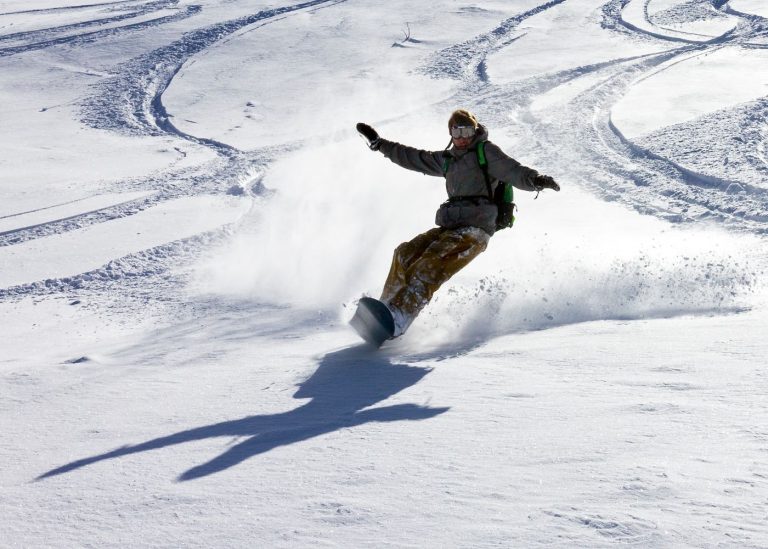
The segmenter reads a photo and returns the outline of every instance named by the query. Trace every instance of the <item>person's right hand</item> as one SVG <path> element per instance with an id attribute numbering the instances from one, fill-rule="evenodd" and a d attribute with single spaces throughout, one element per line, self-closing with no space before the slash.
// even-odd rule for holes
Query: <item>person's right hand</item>
<path id="1" fill-rule="evenodd" d="M 367 142 L 370 149 L 375 151 L 379 149 L 381 139 L 377 132 L 369 125 L 365 123 L 359 123 L 355 126 L 357 130 L 360 134 Z"/>

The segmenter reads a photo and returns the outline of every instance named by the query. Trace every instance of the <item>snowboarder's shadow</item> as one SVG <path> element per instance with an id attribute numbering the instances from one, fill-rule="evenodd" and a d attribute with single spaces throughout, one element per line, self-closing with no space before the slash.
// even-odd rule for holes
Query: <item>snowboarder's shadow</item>
<path id="1" fill-rule="evenodd" d="M 182 431 L 134 445 L 121 447 L 106 453 L 78 460 L 51 470 L 36 478 L 40 480 L 69 472 L 98 462 L 186 443 L 217 437 L 248 437 L 230 447 L 222 454 L 181 474 L 177 480 L 186 481 L 220 472 L 262 453 L 341 429 L 373 422 L 387 422 L 428 419 L 443 413 L 449 408 L 434 408 L 412 404 L 400 404 L 370 409 L 372 405 L 387 399 L 422 379 L 431 369 L 393 363 L 385 357 L 362 346 L 340 350 L 324 356 L 314 374 L 300 385 L 295 398 L 311 398 L 309 402 L 285 413 L 251 416 Z"/>

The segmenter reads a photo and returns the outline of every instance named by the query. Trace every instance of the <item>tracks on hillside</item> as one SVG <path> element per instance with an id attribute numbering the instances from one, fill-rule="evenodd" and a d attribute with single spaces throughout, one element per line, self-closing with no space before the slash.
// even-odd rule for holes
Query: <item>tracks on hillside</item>
<path id="1" fill-rule="evenodd" d="M 187 32 L 177 40 L 118 65 L 110 71 L 112 75 L 94 85 L 92 94 L 80 102 L 81 120 L 91 127 L 133 136 L 169 136 L 215 152 L 216 159 L 201 165 L 171 170 L 119 182 L 113 186 L 121 191 L 152 191 L 153 195 L 94 211 L 87 211 L 33 226 L 4 231 L 0 236 L 0 248 L 43 237 L 90 226 L 135 214 L 170 199 L 205 194 L 261 195 L 264 191 L 260 181 L 263 171 L 275 156 L 299 146 L 295 143 L 244 151 L 222 142 L 184 132 L 175 127 L 162 102 L 162 96 L 180 69 L 188 60 L 244 28 L 267 24 L 294 13 L 335 5 L 347 0 L 311 0 L 279 8 L 263 10 L 253 14 Z M 140 30 L 144 27 L 128 24 L 117 28 L 86 31 L 75 36 L 57 37 L 57 33 L 88 29 L 100 25 L 126 22 L 139 14 L 143 15 L 178 4 L 178 0 L 161 0 L 152 2 L 124 2 L 96 5 L 112 9 L 118 4 L 130 13 L 14 35 L 13 40 L 27 41 L 24 45 L 0 47 L 0 55 L 14 55 L 63 44 L 78 45 L 88 41 L 105 39 L 114 33 Z M 157 269 L 162 270 L 179 260 L 172 251 L 183 252 L 182 256 L 194 256 L 195 250 L 207 247 L 216 235 L 203 234 L 179 243 L 172 243 L 139 254 L 143 260 L 159 262 Z M 90 272 L 61 281 L 49 281 L 0 290 L 0 297 L 35 293 L 58 292 L 67 287 L 78 289 L 98 280 L 113 280 L 113 276 L 100 276 L 99 272 Z M 157 26 L 180 19 L 181 13 L 172 18 L 157 18 L 140 24 Z M 184 12 L 184 18 L 199 12 L 200 6 L 190 6 Z M 132 256 L 115 261 L 132 263 Z M 121 272 L 106 265 L 105 270 Z"/>
<path id="2" fill-rule="evenodd" d="M 768 37 L 768 21 L 760 17 L 737 14 L 720 0 L 701 0 L 701 9 L 738 18 L 735 25 L 721 35 L 695 39 L 683 39 L 679 30 L 663 35 L 664 27 L 648 20 L 657 30 L 652 32 L 627 22 L 623 12 L 632 2 L 641 3 L 647 18 L 647 0 L 611 0 L 602 7 L 603 28 L 639 40 L 668 44 L 669 48 L 659 53 L 612 60 L 537 76 L 509 84 L 497 85 L 478 67 L 484 67 L 487 57 L 515 41 L 518 36 L 517 26 L 524 20 L 558 6 L 562 2 L 550 2 L 506 22 L 488 33 L 435 54 L 422 70 L 428 74 L 448 76 L 461 82 L 458 94 L 447 101 L 445 106 L 459 104 L 472 105 L 492 127 L 511 126 L 509 111 L 516 111 L 514 134 L 524 133 L 532 138 L 526 155 L 537 157 L 538 166 L 567 181 L 578 181 L 606 199 L 621 202 L 644 213 L 658 216 L 674 222 L 688 222 L 714 219 L 739 230 L 762 234 L 768 233 L 768 188 L 748 181 L 723 178 L 685 167 L 672 158 L 648 149 L 626 138 L 611 120 L 611 109 L 637 82 L 681 62 L 686 62 L 725 47 L 765 48 L 763 41 Z M 766 134 L 764 127 L 766 99 L 740 109 L 741 119 L 739 145 L 744 151 L 742 157 L 753 173 L 766 175 L 762 181 L 768 181 L 768 166 L 765 162 Z M 559 87 L 586 81 L 585 90 L 563 102 L 553 104 L 545 110 L 536 110 L 536 101 Z"/>
<path id="3" fill-rule="evenodd" d="M 22 15 L 26 16 L 56 12 L 84 10 L 86 8 L 100 8 L 97 12 L 87 13 L 83 20 L 58 26 L 0 35 L 0 57 L 8 56 L 63 45 L 82 45 L 123 33 L 142 30 L 182 20 L 199 13 L 201 7 L 194 5 L 178 9 L 179 0 L 155 0 L 139 2 L 121 2 L 114 4 L 101 4 L 27 11 L 4 14 L 6 17 Z"/>
<path id="4" fill-rule="evenodd" d="M 568 181 L 577 180 L 607 199 L 619 201 L 643 212 L 680 222 L 714 218 L 741 229 L 759 233 L 768 232 L 768 198 L 764 189 L 741 182 L 742 193 L 732 194 L 733 181 L 720 181 L 690 170 L 625 138 L 611 120 L 610 109 L 639 79 L 674 63 L 732 45 L 761 49 L 768 34 L 766 19 L 737 13 L 719 0 L 701 0 L 701 4 L 739 21 L 732 30 L 707 40 L 680 40 L 678 36 L 649 33 L 630 24 L 622 17 L 629 0 L 611 0 L 602 6 L 602 28 L 640 40 L 668 42 L 669 48 L 659 53 L 614 59 L 542 75 L 499 86 L 488 77 L 487 58 L 519 40 L 521 23 L 566 4 L 568 0 L 552 0 L 502 21 L 489 31 L 433 54 L 421 69 L 424 74 L 461 81 L 460 92 L 445 103 L 471 105 L 493 127 L 511 126 L 509 110 L 517 111 L 516 123 L 532 138 L 527 153 L 537 158 L 537 165 Z M 220 141 L 180 131 L 163 104 L 162 95 L 187 61 L 244 28 L 261 26 L 297 12 L 333 6 L 346 0 L 315 0 L 267 10 L 187 32 L 175 41 L 115 66 L 80 104 L 82 120 L 91 127 L 136 136 L 166 136 L 214 151 L 216 159 L 199 166 L 174 169 L 120 182 L 120 191 L 154 191 L 151 196 L 0 234 L 0 246 L 7 246 L 132 215 L 168 199 L 199 194 L 263 194 L 259 177 L 275 157 L 301 143 L 244 151 Z M 80 45 L 190 17 L 199 13 L 200 6 L 178 7 L 178 0 L 156 0 L 85 4 L 67 9 L 105 8 L 116 13 L 92 17 L 84 21 L 0 37 L 0 57 L 63 45 Z M 754 106 L 753 126 L 744 125 L 744 147 L 755 151 L 745 155 L 758 171 L 765 168 L 767 135 L 759 121 L 768 109 L 764 100 Z M 156 254 L 151 251 L 116 261 L 156 261 L 158 273 L 173 262 L 174 253 L 187 254 L 197 246 L 194 239 L 166 245 Z M 102 277 L 93 272 L 63 282 L 0 290 L 0 296 L 78 288 Z M 536 110 L 536 101 L 552 90 L 590 78 L 590 84 L 577 95 L 542 112 Z M 200 235 L 197 248 L 210 244 L 212 235 Z M 657 16 L 651 23 L 663 29 Z"/>

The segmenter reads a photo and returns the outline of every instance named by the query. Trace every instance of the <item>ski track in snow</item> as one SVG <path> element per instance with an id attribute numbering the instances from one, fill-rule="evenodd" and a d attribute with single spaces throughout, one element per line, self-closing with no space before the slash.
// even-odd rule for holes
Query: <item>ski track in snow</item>
<path id="1" fill-rule="evenodd" d="M 431 61 L 422 69 L 424 73 L 439 78 L 447 77 L 460 79 L 468 83 L 487 83 L 487 76 L 485 72 L 485 60 L 490 53 L 497 51 L 511 44 L 517 38 L 512 34 L 522 22 L 551 8 L 562 4 L 566 0 L 552 0 L 537 7 L 505 20 L 498 26 L 487 33 L 478 36 L 471 40 L 463 42 L 437 52 L 431 56 Z"/>
<path id="2" fill-rule="evenodd" d="M 302 497 L 317 483 L 332 486 L 315 451 L 350 466 L 332 474 L 368 493 L 386 469 L 390 483 L 412 487 L 404 492 L 442 529 L 469 509 L 490 523 L 467 529 L 461 545 L 490 547 L 523 539 L 539 541 L 542 546 L 664 546 L 697 531 L 691 543 L 710 544 L 709 534 L 725 531 L 734 545 L 757 547 L 763 533 L 765 470 L 759 462 L 722 480 L 717 468 L 676 471 L 679 478 L 667 479 L 670 458 L 650 433 L 654 421 L 671 424 L 686 442 L 708 441 L 712 431 L 765 452 L 764 410 L 722 388 L 739 380 L 670 360 L 649 374 L 631 362 L 612 372 L 596 351 L 588 361 L 559 362 L 551 357 L 549 340 L 533 333 L 519 365 L 509 360 L 509 348 L 477 378 L 470 359 L 444 375 L 462 381 L 477 410 L 432 406 L 418 382 L 432 371 L 422 365 L 470 354 L 496 333 L 477 343 L 464 341 L 425 353 L 396 346 L 373 355 L 356 346 L 324 354 L 313 374 L 299 384 L 297 406 L 253 415 L 252 390 L 261 368 L 241 365 L 242 395 L 221 388 L 220 402 L 242 399 L 246 414 L 232 416 L 234 408 L 183 410 L 205 393 L 175 395 L 162 385 L 180 382 L 169 376 L 142 379 L 138 399 L 169 398 L 174 411 L 165 416 L 139 408 L 140 433 L 110 432 L 109 420 L 92 423 L 86 452 L 74 445 L 61 452 L 61 460 L 40 471 L 34 490 L 49 482 L 57 511 L 42 511 L 44 529 L 66 528 L 59 539 L 106 539 L 87 519 L 63 517 L 60 502 L 83 514 L 83 497 L 92 508 L 117 509 L 116 533 L 125 518 L 171 511 L 175 532 L 159 531 L 152 542 L 163 545 L 204 527 L 200 512 L 224 512 L 232 504 L 271 506 L 282 494 L 257 491 L 283 477 L 291 452 L 265 461 L 244 500 L 234 498 L 226 481 L 203 487 L 202 493 L 164 492 L 156 487 L 169 477 L 182 481 L 202 480 L 277 449 L 300 453 L 310 471 L 297 470 Z M 735 45 L 758 48 L 768 32 L 765 18 L 736 13 L 721 1 L 686 3 L 695 11 L 665 10 L 648 17 L 659 32 L 648 33 L 621 19 L 627 0 L 611 0 L 602 7 L 602 27 L 640 41 L 664 43 L 669 47 L 658 53 L 610 59 L 505 84 L 495 84 L 486 60 L 521 38 L 521 24 L 568 2 L 553 0 L 504 20 L 488 32 L 429 56 L 420 70 L 431 77 L 456 79 L 460 91 L 434 107 L 442 111 L 464 103 L 495 129 L 511 127 L 531 137 L 526 151 L 549 174 L 582 184 L 600 196 L 675 223 L 712 222 L 754 235 L 768 233 L 767 130 L 768 99 L 764 98 L 630 140 L 611 121 L 611 107 L 641 79 L 717 49 Z M 220 141 L 179 131 L 161 98 L 184 64 L 234 33 L 304 10 L 335 7 L 339 0 L 318 0 L 258 13 L 189 32 L 176 41 L 114 67 L 80 104 L 83 121 L 95 128 L 138 137 L 161 136 L 215 152 L 214 161 L 112 183 L 102 192 L 143 193 L 137 199 L 59 215 L 29 226 L 11 227 L 14 215 L 3 216 L 9 226 L 0 233 L 1 248 L 133 216 L 176 198 L 225 193 L 252 197 L 255 209 L 268 208 L 270 195 L 260 181 L 275 159 L 304 145 L 299 141 L 245 151 Z M 325 313 L 183 299 L 184 275 L 173 270 L 229 237 L 231 229 L 226 227 L 119 257 L 90 272 L 0 289 L 0 300 L 75 293 L 87 303 L 89 292 L 112 296 L 110 307 L 150 308 L 159 297 L 172 303 L 175 323 L 108 357 L 147 370 L 181 368 L 201 356 L 213 366 L 196 370 L 199 384 L 219 377 L 222 341 L 246 356 L 248 348 L 290 344 L 335 321 Z M 13 13 L 52 12 L 91 6 L 124 7 L 132 11 L 118 16 L 13 36 L 25 45 L 0 46 L 0 56 L 95 41 L 193 17 L 199 9 L 191 5 L 175 15 L 131 24 L 132 19 L 174 6 L 176 0 L 115 2 Z M 82 374 L 43 388 L 75 394 L 83 383 L 96 388 L 80 404 L 99 413 L 98 403 L 87 399 L 114 400 L 121 413 L 136 405 L 116 378 L 137 373 L 91 356 L 74 356 L 66 366 Z M 371 502 L 363 498 L 357 509 L 348 494 L 304 502 L 305 513 L 336 533 L 384 529 Z M 426 433 L 429 454 L 406 438 L 393 447 L 370 445 L 371 424 L 441 418 L 446 433 L 461 433 L 456 439 L 413 429 L 414 440 Z M 708 41 L 682 41 L 677 31 L 665 36 L 664 29 L 707 13 L 708 7 L 740 19 L 733 30 Z M 97 485 L 111 473 L 132 484 L 117 489 L 141 491 L 135 478 L 149 476 L 154 498 L 139 503 Z M 703 162 L 675 136 L 710 130 L 720 128 L 703 146 L 715 152 Z M 585 81 L 589 84 L 567 100 L 545 110 L 535 106 L 548 92 Z M 368 454 L 372 448 L 404 453 L 412 470 L 404 471 L 397 456 L 390 471 Z M 300 538 L 301 525 L 289 524 L 282 533 L 284 545 L 302 546 L 328 540 Z M 509 424 L 523 424 L 515 433 L 532 437 L 554 425 L 552 440 L 509 440 Z M 611 433 L 592 429 L 589 413 L 612 417 Z M 423 502 L 423 483 L 436 486 L 447 502 Z M 95 470 L 96 490 L 79 477 L 68 486 L 54 482 Z M 226 438 L 230 444 L 201 446 L 190 459 L 177 449 Z M 8 375 L 9 383 L 34 386 L 37 373 Z M 493 438 L 498 433 L 500 456 L 487 455 L 481 437 Z M 739 353 L 739 341 L 711 342 L 719 353 Z M 499 391 L 511 371 L 528 385 Z M 388 402 L 406 389 L 424 404 Z M 527 502 L 519 523 L 509 516 L 515 500 Z M 468 447 L 454 461 L 449 444 L 456 440 Z M 617 349 L 636 337 L 633 329 L 620 332 Z M 412 545 L 407 529 L 391 546 Z M 667 525 L 687 524 L 681 533 L 663 531 Z M 354 427 L 356 434 L 335 446 L 337 438 Z M 107 463 L 120 463 L 116 473 L 97 468 Z M 21 506 L 7 506 L 20 518 L 29 512 Z M 546 473 L 558 475 L 566 488 L 555 486 Z M 569 339 L 577 354 L 583 333 Z M 17 409 L 27 414 L 39 403 L 32 401 Z M 736 146 L 720 138 L 739 132 Z M 302 443 L 321 439 L 323 446 L 302 447 Z M 572 475 L 601 480 L 575 483 Z M 635 264 L 620 276 L 631 281 Z M 564 378 L 562 385 L 535 377 Z M 271 527 L 282 520 L 258 517 Z M 459 299 L 455 317 L 467 311 Z M 462 468 L 461 458 L 472 460 L 472 468 Z M 729 159 L 724 169 L 712 157 Z M 195 507 L 198 498 L 215 507 Z M 563 493 L 573 487 L 594 492 Z M 573 414 L 570 424 L 556 414 Z M 511 468 L 498 476 L 497 464 Z"/>
<path id="3" fill-rule="evenodd" d="M 76 45 L 88 43 L 124 32 L 140 30 L 185 19 L 200 12 L 200 6 L 189 6 L 181 10 L 174 8 L 179 0 L 158 0 L 139 5 L 136 10 L 124 14 L 33 31 L 16 33 L 0 36 L 0 57 L 3 57 L 65 44 Z M 173 8 L 177 13 L 155 17 L 150 17 L 153 12 L 167 11 Z"/>
<path id="4" fill-rule="evenodd" d="M 752 181 L 737 180 L 738 166 L 747 166 L 754 180 L 765 173 L 765 134 L 759 122 L 765 113 L 765 101 L 721 113 L 727 121 L 735 116 L 754 121 L 739 141 L 739 161 L 727 177 L 699 172 L 696 166 L 678 164 L 676 151 L 665 151 L 664 142 L 671 129 L 632 142 L 611 122 L 610 109 L 636 82 L 655 71 L 726 46 L 766 47 L 754 42 L 768 35 L 768 23 L 761 17 L 735 13 L 724 1 L 696 1 L 648 16 L 647 0 L 640 0 L 647 23 L 660 30 L 651 34 L 625 21 L 626 0 L 611 0 L 602 7 L 602 27 L 643 40 L 669 42 L 669 49 L 660 53 L 613 60 L 534 77 L 507 85 L 496 85 L 487 75 L 486 58 L 518 41 L 520 24 L 562 4 L 565 0 L 551 0 L 507 19 L 488 32 L 432 54 L 420 71 L 435 78 L 451 78 L 462 82 L 459 93 L 443 101 L 443 105 L 468 104 L 494 127 L 510 127 L 509 107 L 521 112 L 515 123 L 526 125 L 545 166 L 550 165 L 554 176 L 566 156 L 573 171 L 567 175 L 611 201 L 621 201 L 642 212 L 680 223 L 713 219 L 759 235 L 768 232 L 768 192 Z M 163 104 L 162 96 L 185 62 L 247 26 L 254 28 L 293 13 L 336 5 L 340 0 L 314 0 L 280 8 L 266 10 L 185 33 L 180 39 L 116 66 L 111 75 L 95 84 L 93 93 L 79 103 L 83 121 L 92 127 L 137 136 L 171 136 L 214 151 L 219 158 L 203 165 L 117 183 L 114 189 L 153 192 L 150 197 L 0 234 L 0 246 L 8 246 L 134 214 L 176 197 L 223 192 L 261 196 L 264 190 L 259 181 L 274 158 L 303 145 L 297 142 L 245 152 L 223 142 L 179 131 Z M 65 9 L 99 6 L 126 11 L 110 17 L 0 37 L 0 56 L 70 43 L 79 44 L 107 38 L 111 34 L 162 24 L 193 16 L 200 6 L 190 6 L 176 14 L 130 24 L 132 19 L 176 6 L 179 0 L 159 0 L 151 2 L 122 2 L 76 6 Z M 703 18 L 710 13 L 739 18 L 734 29 L 708 40 L 681 41 L 677 30 L 664 34 L 666 26 Z M 565 104 L 554 109 L 544 118 L 530 109 L 536 100 L 546 93 L 583 78 L 595 78 L 595 83 Z M 0 290 L 0 297 L 20 296 L 50 288 L 70 287 L 72 278 L 60 284 L 49 281 Z M 170 263 L 165 254 L 148 254 L 162 263 Z M 85 280 L 99 279 L 93 272 L 82 274 Z M 3 42 L 12 40 L 25 44 L 3 47 Z M 119 26 L 99 30 L 105 23 Z M 74 287 L 81 287 L 83 280 L 75 280 Z M 162 270 L 157 264 L 147 271 Z M 202 235 L 201 244 L 210 240 Z"/>
<path id="5" fill-rule="evenodd" d="M 118 7 L 122 5 L 141 4 L 146 3 L 150 0 L 115 0 L 111 2 L 91 3 L 79 5 L 65 6 L 58 6 L 47 8 L 40 8 L 28 10 L 22 10 L 0 13 L 0 15 L 15 15 L 30 14 L 53 13 L 68 12 L 97 7 Z"/>
<path id="6" fill-rule="evenodd" d="M 83 120 L 96 128 L 109 129 L 139 135 L 171 134 L 212 148 L 221 154 L 230 155 L 240 152 L 233 147 L 216 141 L 188 135 L 178 130 L 172 123 L 162 104 L 162 94 L 186 61 L 230 35 L 246 27 L 291 13 L 328 4 L 336 4 L 340 0 L 313 0 L 291 6 L 261 11 L 255 14 L 187 33 L 179 40 L 116 67 L 116 76 L 99 83 L 97 93 L 83 104 Z"/>
<path id="7" fill-rule="evenodd" d="M 669 42 L 671 50 L 631 59 L 621 59 L 539 76 L 508 86 L 497 86 L 489 82 L 482 69 L 488 55 L 512 43 L 517 38 L 512 34 L 521 22 L 559 4 L 553 1 L 509 20 L 487 34 L 433 55 L 433 61 L 423 69 L 427 74 L 451 77 L 462 81 L 462 92 L 446 101 L 446 105 L 461 103 L 474 105 L 483 119 L 492 121 L 494 127 L 511 126 L 508 116 L 510 104 L 523 111 L 522 120 L 528 127 L 540 150 L 556 152 L 557 156 L 543 160 L 545 165 L 564 165 L 563 156 L 570 157 L 568 178 L 575 176 L 585 185 L 612 201 L 624 202 L 643 213 L 655 215 L 676 222 L 693 222 L 712 218 L 736 228 L 759 234 L 768 233 L 768 189 L 734 178 L 725 178 L 688 168 L 648 146 L 649 140 L 634 142 L 624 137 L 611 120 L 610 109 L 635 83 L 661 69 L 723 47 L 737 45 L 747 48 L 764 48 L 752 41 L 768 36 L 768 20 L 755 16 L 744 16 L 734 30 L 703 43 L 681 39 L 675 34 L 649 33 L 628 24 L 621 16 L 627 0 L 616 0 L 605 4 L 603 25 L 619 32 L 637 33 L 643 38 Z M 724 116 L 751 120 L 739 144 L 743 164 L 750 172 L 765 174 L 765 162 L 758 152 L 764 150 L 764 137 L 761 130 L 765 112 L 764 100 L 749 106 L 730 109 Z M 540 114 L 530 114 L 530 105 L 542 94 L 591 74 L 601 80 L 543 121 Z M 693 3 L 721 9 L 723 2 L 702 1 Z M 669 15 L 662 12 L 654 17 L 663 22 Z"/>
<path id="8" fill-rule="evenodd" d="M 150 190 L 155 193 L 150 197 L 34 226 L 0 232 L 0 247 L 11 245 L 132 215 L 170 199 L 214 192 L 258 196 L 262 194 L 261 175 L 273 157 L 297 148 L 301 143 L 288 143 L 282 146 L 243 151 L 221 142 L 188 134 L 177 129 L 162 103 L 162 95 L 183 65 L 191 58 L 236 32 L 259 23 L 264 24 L 299 11 L 335 5 L 347 0 L 314 0 L 290 6 L 267 10 L 186 33 L 181 39 L 117 66 L 113 71 L 117 76 L 107 78 L 96 85 L 94 93 L 81 104 L 83 121 L 95 128 L 139 136 L 170 135 L 213 150 L 220 158 L 204 165 L 114 184 L 115 189 Z M 106 265 L 103 278 L 97 271 L 58 281 L 49 280 L 0 290 L 0 298 L 54 290 L 81 288 L 84 281 L 115 278 L 113 265 Z M 51 33 L 115 21 L 166 8 L 179 0 L 162 0 L 142 4 L 139 10 L 129 15 L 15 35 L 16 39 L 30 37 L 36 41 L 41 33 Z M 79 43 L 87 37 L 82 35 L 53 39 L 29 45 L 3 49 L 0 45 L 0 55 L 10 55 L 66 43 Z M 148 24 L 160 24 L 178 20 L 181 15 L 131 26 L 87 33 L 88 41 L 122 30 L 135 30 Z M 163 258 L 163 263 L 170 263 L 167 251 L 174 248 L 185 249 L 189 246 L 176 247 L 171 243 L 149 254 L 149 258 Z M 190 6 L 183 17 L 187 17 L 200 10 L 198 6 Z M 209 235 L 200 235 L 200 245 L 210 243 Z M 157 266 L 147 269 L 146 274 L 159 270 Z"/>

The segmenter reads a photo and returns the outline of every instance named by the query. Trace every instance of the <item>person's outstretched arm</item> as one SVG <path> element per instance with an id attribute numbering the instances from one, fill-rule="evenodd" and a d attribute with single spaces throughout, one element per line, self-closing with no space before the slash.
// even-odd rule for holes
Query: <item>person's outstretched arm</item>
<path id="1" fill-rule="evenodd" d="M 443 177 L 443 158 L 442 151 L 429 151 L 418 149 L 381 138 L 371 126 L 363 123 L 357 123 L 357 130 L 367 141 L 371 150 L 380 152 L 394 163 L 404 168 L 422 173 L 427 175 Z"/>
<path id="2" fill-rule="evenodd" d="M 514 186 L 522 190 L 533 191 L 540 191 L 544 189 L 552 189 L 556 191 L 560 190 L 559 184 L 550 176 L 539 174 L 536 170 L 526 167 L 507 155 L 497 146 L 490 142 L 486 142 L 485 149 L 486 156 L 488 163 L 488 173 L 493 177 L 501 181 L 509 182 Z"/>

